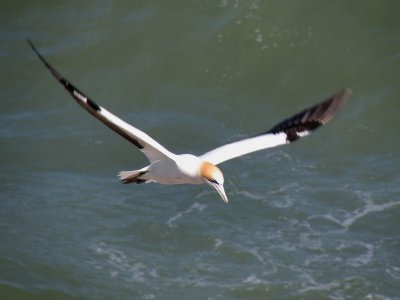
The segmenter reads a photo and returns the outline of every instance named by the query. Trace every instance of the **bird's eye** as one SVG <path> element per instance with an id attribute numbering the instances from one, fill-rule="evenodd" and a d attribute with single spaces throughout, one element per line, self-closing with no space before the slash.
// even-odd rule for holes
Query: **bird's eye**
<path id="1" fill-rule="evenodd" d="M 218 181 L 217 181 L 214 179 L 208 179 L 208 181 L 209 181 L 213 184 L 219 184 Z"/>

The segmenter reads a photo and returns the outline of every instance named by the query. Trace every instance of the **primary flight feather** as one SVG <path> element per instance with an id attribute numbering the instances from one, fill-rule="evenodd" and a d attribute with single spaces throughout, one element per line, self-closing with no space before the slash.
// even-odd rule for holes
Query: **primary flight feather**
<path id="1" fill-rule="evenodd" d="M 171 152 L 145 133 L 122 120 L 93 101 L 66 79 L 55 69 L 48 62 L 39 52 L 30 40 L 27 40 L 33 50 L 52 74 L 65 88 L 80 105 L 96 118 L 136 146 L 150 160 L 150 165 L 139 170 L 129 171 L 121 171 L 118 175 L 122 183 L 138 183 L 157 182 L 163 184 L 196 184 L 207 183 L 215 189 L 224 201 L 228 202 L 224 187 L 224 177 L 217 165 L 223 162 L 245 154 L 281 145 L 290 143 L 309 134 L 314 130 L 330 121 L 351 94 L 351 90 L 345 89 L 335 94 L 326 100 L 311 107 L 281 122 L 266 132 L 219 147 L 200 156 L 185 154 L 178 155 Z"/>

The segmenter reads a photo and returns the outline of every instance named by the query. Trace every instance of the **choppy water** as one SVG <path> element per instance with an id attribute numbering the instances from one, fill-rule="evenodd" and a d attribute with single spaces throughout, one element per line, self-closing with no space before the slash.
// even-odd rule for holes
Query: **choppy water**
<path id="1" fill-rule="evenodd" d="M 400 144 L 398 136 L 400 53 L 399 1 L 259 1 L 223 0 L 218 1 L 98 1 L 94 3 L 62 3 L 50 1 L 20 3 L 5 1 L 0 12 L 0 59 L 1 65 L 0 126 L 0 299 L 386 299 L 400 299 Z M 142 167 L 148 163 L 139 151 L 83 111 L 45 70 L 24 40 L 31 38 L 48 59 L 68 78 L 102 105 L 148 133 L 174 152 L 200 154 L 221 144 L 266 130 L 280 120 L 346 86 L 353 88 L 354 95 L 333 122 L 310 137 L 292 145 L 250 155 L 222 164 L 230 203 L 226 206 L 208 186 L 121 185 L 115 177 L 117 171 Z"/>

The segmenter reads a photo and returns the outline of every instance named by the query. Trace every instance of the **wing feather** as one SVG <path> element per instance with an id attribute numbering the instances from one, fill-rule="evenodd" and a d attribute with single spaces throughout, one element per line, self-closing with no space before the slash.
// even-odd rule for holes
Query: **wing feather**
<path id="1" fill-rule="evenodd" d="M 258 135 L 225 145 L 215 149 L 202 155 L 201 158 L 214 164 L 218 164 L 242 155 L 261 150 L 290 143 L 295 141 L 302 137 L 309 135 L 311 132 L 330 121 L 352 93 L 350 89 L 345 89 L 340 92 L 332 96 L 326 100 L 300 112 L 293 116 L 284 120 L 273 127 L 269 130 Z"/>
<path id="2" fill-rule="evenodd" d="M 114 131 L 129 141 L 141 150 L 152 163 L 165 157 L 172 158 L 174 155 L 152 138 L 140 130 L 127 123 L 102 107 L 88 97 L 60 74 L 55 68 L 51 66 L 48 62 L 39 52 L 29 39 L 28 42 L 34 51 L 56 79 L 58 80 L 79 104 L 93 116 L 98 119 Z"/>

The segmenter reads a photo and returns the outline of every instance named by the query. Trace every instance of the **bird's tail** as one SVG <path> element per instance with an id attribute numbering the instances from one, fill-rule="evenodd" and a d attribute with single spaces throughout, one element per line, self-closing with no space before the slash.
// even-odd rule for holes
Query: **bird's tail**
<path id="1" fill-rule="evenodd" d="M 122 171 L 118 173 L 118 176 L 121 181 L 125 184 L 132 183 L 137 183 L 137 184 L 149 182 L 150 180 L 143 175 L 145 175 L 150 172 L 149 171 L 148 168 L 143 168 L 145 169 L 130 171 Z"/>

